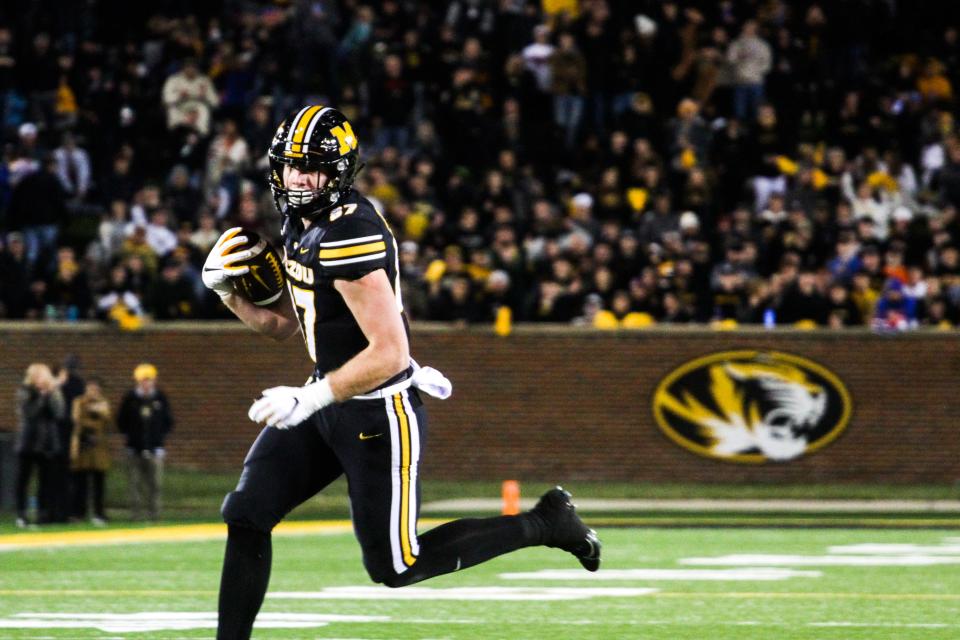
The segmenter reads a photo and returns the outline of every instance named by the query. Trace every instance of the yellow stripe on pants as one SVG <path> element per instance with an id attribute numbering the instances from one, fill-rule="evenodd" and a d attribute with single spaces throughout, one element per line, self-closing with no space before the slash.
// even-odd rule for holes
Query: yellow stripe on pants
<path id="1" fill-rule="evenodd" d="M 400 475 L 401 483 L 400 524 L 400 539 L 404 562 L 408 566 L 413 565 L 416 559 L 412 552 L 409 534 L 410 512 L 410 470 L 411 460 L 410 437 L 410 424 L 404 408 L 401 395 L 396 393 L 393 397 L 394 407 L 397 414 L 401 445 Z"/>

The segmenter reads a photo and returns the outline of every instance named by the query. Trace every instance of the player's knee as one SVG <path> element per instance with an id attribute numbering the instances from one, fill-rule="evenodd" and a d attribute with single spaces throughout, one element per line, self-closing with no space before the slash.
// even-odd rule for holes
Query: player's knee
<path id="1" fill-rule="evenodd" d="M 384 580 L 382 582 L 383 585 L 391 588 L 399 588 L 407 586 L 412 583 L 407 574 L 399 574 L 393 573 Z"/>
<path id="2" fill-rule="evenodd" d="M 389 586 L 388 582 L 391 582 L 392 575 L 396 575 L 394 571 L 389 567 L 376 562 L 372 562 L 366 558 L 364 558 L 364 565 L 371 581 L 377 584 L 383 584 Z"/>
<path id="3" fill-rule="evenodd" d="M 247 521 L 250 511 L 248 502 L 244 497 L 242 493 L 235 491 L 227 494 L 221 506 L 220 512 L 223 520 L 229 525 L 234 525 L 243 526 Z"/>
<path id="4" fill-rule="evenodd" d="M 262 531 L 267 533 L 271 532 L 276 523 L 274 515 L 254 501 L 244 491 L 235 491 L 227 494 L 221 508 L 221 515 L 224 521 L 229 525 Z"/>
<path id="5" fill-rule="evenodd" d="M 380 560 L 366 556 L 364 558 L 364 565 L 371 580 L 375 583 L 383 585 L 392 588 L 399 588 L 412 583 L 409 570 L 402 573 L 397 573 L 394 569 L 391 562 L 387 560 L 380 561 Z"/>
<path id="6" fill-rule="evenodd" d="M 390 588 L 398 588 L 406 586 L 415 582 L 410 572 L 398 573 L 391 571 L 377 576 L 369 575 L 374 582 Z"/>

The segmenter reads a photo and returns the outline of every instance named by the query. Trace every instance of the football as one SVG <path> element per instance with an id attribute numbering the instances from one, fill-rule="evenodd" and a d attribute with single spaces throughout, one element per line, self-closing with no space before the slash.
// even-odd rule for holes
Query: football
<path id="1" fill-rule="evenodd" d="M 262 244 L 264 248 L 257 255 L 246 260 L 237 262 L 235 266 L 249 266 L 249 272 L 234 277 L 235 288 L 238 293 L 258 306 L 267 306 L 278 300 L 282 294 L 285 284 L 285 277 L 280 256 L 270 242 L 262 238 L 254 231 L 245 229 L 241 232 L 248 240 L 231 251 L 236 252 Z"/>

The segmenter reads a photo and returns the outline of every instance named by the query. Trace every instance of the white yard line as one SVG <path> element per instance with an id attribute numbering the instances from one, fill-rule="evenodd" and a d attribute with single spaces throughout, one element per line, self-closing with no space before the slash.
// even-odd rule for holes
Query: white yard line
<path id="1" fill-rule="evenodd" d="M 885 555 L 960 555 L 960 543 L 933 545 L 873 543 L 832 546 L 827 549 L 830 554 Z"/>
<path id="2" fill-rule="evenodd" d="M 909 567 L 960 564 L 960 556 L 922 555 L 918 554 L 881 556 L 873 555 L 866 556 L 846 555 L 787 555 L 765 554 L 732 554 L 723 556 L 683 558 L 677 561 L 680 565 L 753 567 L 772 566 L 783 567 L 804 566 L 883 567 Z"/>
<path id="3" fill-rule="evenodd" d="M 45 613 L 24 613 L 0 620 L 0 629 L 95 629 L 109 633 L 126 633 L 212 629 L 216 628 L 216 612 L 144 612 L 131 614 Z M 443 619 L 395 619 L 384 616 L 343 616 L 320 614 L 276 613 L 260 613 L 254 629 L 316 629 L 335 623 L 376 623 L 432 625 L 450 624 L 452 621 Z M 960 627 L 957 623 L 937 622 L 867 622 L 838 620 L 806 622 L 804 626 L 811 628 L 942 629 Z M 727 621 L 717 620 L 710 623 L 719 627 L 760 627 L 773 628 L 796 627 L 794 623 L 753 620 Z M 625 621 L 629 625 L 655 627 L 687 627 L 701 624 L 678 621 L 641 619 Z M 603 624 L 604 620 L 583 620 L 565 621 L 568 625 L 587 626 Z M 479 625 L 491 624 L 489 620 L 454 621 L 452 622 Z M 54 636 L 27 636 L 36 640 L 53 640 Z M 349 638 L 340 637 L 327 640 L 365 640 L 357 636 Z M 173 636 L 164 636 L 174 640 Z"/>
<path id="4" fill-rule="evenodd" d="M 707 512 L 762 513 L 778 512 L 799 513 L 960 513 L 960 500 L 839 500 L 761 499 L 616 499 L 576 498 L 575 501 L 579 512 L 616 512 L 639 513 L 655 511 L 680 512 Z M 492 511 L 499 512 L 503 501 L 493 498 L 466 498 L 427 502 L 420 510 L 425 513 Z M 521 502 L 521 509 L 531 509 L 536 502 L 536 498 L 523 498 Z"/>
<path id="5" fill-rule="evenodd" d="M 628 569 L 606 569 L 593 573 L 587 573 L 580 569 L 548 569 L 530 572 L 503 573 L 498 576 L 502 579 L 513 580 L 584 581 L 617 581 L 640 580 L 665 581 L 779 581 L 799 577 L 819 578 L 823 574 L 819 571 L 808 571 L 774 567 L 748 567 L 731 569 L 652 569 L 648 568 Z"/>
<path id="6" fill-rule="evenodd" d="M 432 601 L 445 600 L 480 601 L 540 601 L 583 600 L 598 597 L 632 597 L 645 596 L 655 593 L 658 589 L 649 587 L 633 588 L 579 587 L 575 588 L 559 587 L 501 587 L 493 586 L 442 588 L 418 587 L 408 587 L 401 589 L 391 589 L 379 586 L 349 586 L 345 587 L 329 587 L 320 591 L 306 592 L 272 592 L 267 594 L 267 599 L 284 600 L 424 600 Z"/>

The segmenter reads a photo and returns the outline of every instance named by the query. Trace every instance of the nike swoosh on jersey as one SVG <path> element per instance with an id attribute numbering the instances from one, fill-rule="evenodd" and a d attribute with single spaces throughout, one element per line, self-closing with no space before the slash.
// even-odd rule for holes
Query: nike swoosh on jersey
<path id="1" fill-rule="evenodd" d="M 363 441 L 363 440 L 367 440 L 382 436 L 382 433 L 380 433 L 369 435 L 365 434 L 361 432 L 359 435 L 359 439 Z"/>

